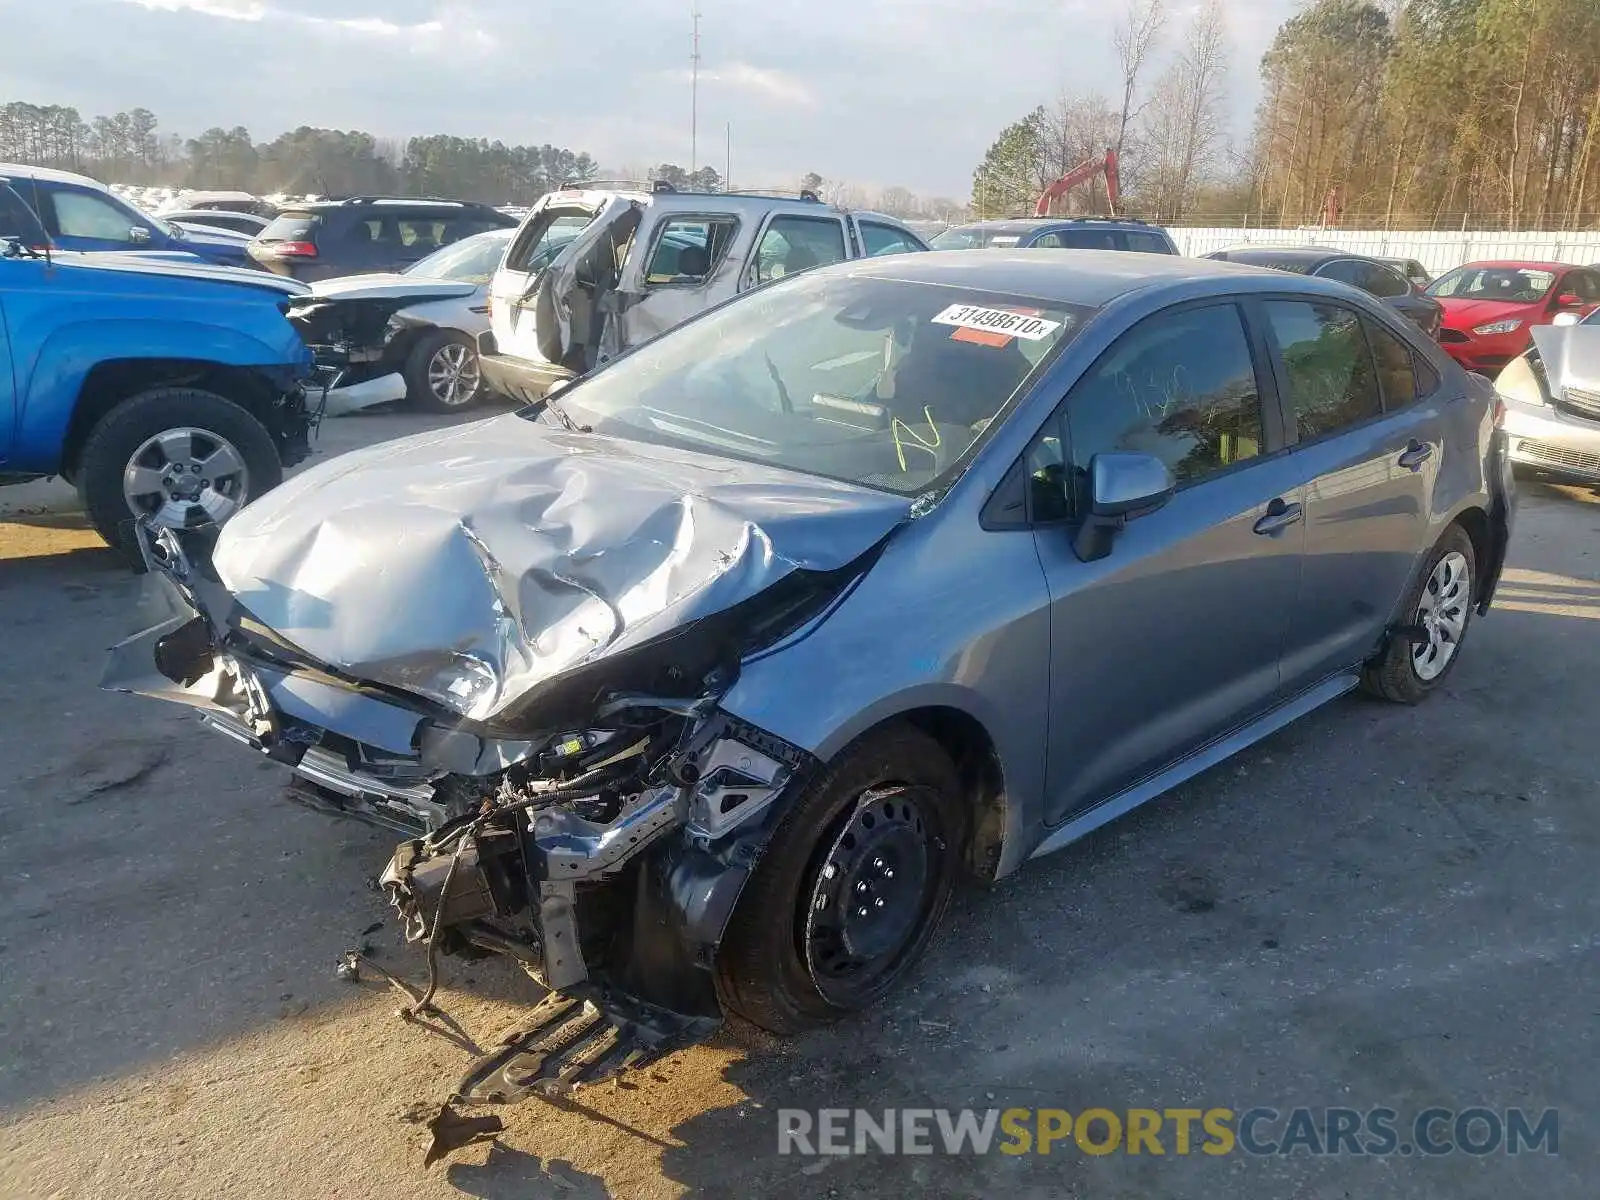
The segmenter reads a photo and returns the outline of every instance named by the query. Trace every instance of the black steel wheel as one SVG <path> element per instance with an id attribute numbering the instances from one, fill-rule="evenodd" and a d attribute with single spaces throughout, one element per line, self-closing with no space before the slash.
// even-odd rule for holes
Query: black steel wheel
<path id="1" fill-rule="evenodd" d="M 735 910 L 717 958 L 718 992 L 726 1008 L 766 1029 L 785 1034 L 841 1018 L 870 1006 L 900 982 L 926 951 L 960 870 L 967 821 L 958 776 L 945 751 L 932 739 L 912 726 L 895 725 L 868 732 L 795 795 Z"/>

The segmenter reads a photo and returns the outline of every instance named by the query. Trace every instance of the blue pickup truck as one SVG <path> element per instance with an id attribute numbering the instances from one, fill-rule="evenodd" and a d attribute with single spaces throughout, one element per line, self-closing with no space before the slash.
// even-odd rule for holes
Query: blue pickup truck
<path id="1" fill-rule="evenodd" d="M 142 515 L 179 530 L 215 526 L 282 479 L 283 470 L 310 452 L 306 385 L 312 374 L 312 355 L 284 315 L 288 298 L 306 291 L 305 285 L 273 275 L 156 255 L 79 253 L 56 250 L 14 190 L 0 182 L 0 217 L 22 230 L 0 238 L 0 484 L 59 474 L 76 485 L 92 524 L 110 544 L 134 554 L 133 520 Z"/>

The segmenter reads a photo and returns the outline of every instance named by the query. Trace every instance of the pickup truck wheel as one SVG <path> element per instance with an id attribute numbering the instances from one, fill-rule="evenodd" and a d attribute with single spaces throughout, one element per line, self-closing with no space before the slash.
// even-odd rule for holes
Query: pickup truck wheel
<path id="1" fill-rule="evenodd" d="M 900 982 L 922 956 L 948 903 L 960 866 L 966 819 L 958 775 L 940 745 L 908 724 L 868 732 L 795 796 L 739 900 L 718 953 L 715 982 L 723 1006 L 764 1029 L 787 1035 L 867 1008 Z"/>
<path id="2" fill-rule="evenodd" d="M 475 345 L 462 334 L 441 330 L 421 337 L 408 356 L 405 371 L 409 401 L 414 408 L 433 412 L 458 412 L 471 408 L 482 399 L 485 390 Z"/>
<path id="3" fill-rule="evenodd" d="M 245 504 L 282 481 L 282 465 L 268 430 L 247 410 L 220 395 L 196 388 L 156 388 L 120 402 L 93 427 L 84 445 L 77 470 L 79 494 L 93 526 L 109 544 L 131 555 L 137 552 L 130 536 L 133 518 L 150 515 L 158 524 L 178 528 L 198 528 L 223 523 Z"/>

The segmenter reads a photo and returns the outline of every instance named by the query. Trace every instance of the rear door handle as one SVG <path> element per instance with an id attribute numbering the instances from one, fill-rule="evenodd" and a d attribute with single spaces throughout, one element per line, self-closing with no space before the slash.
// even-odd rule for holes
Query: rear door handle
<path id="1" fill-rule="evenodd" d="M 1399 457 L 1398 464 L 1413 471 L 1419 470 L 1423 464 L 1433 456 L 1433 449 L 1431 445 L 1412 440 L 1405 451 Z"/>
<path id="2" fill-rule="evenodd" d="M 1280 498 L 1275 498 L 1269 503 L 1266 513 L 1254 525 L 1254 532 L 1261 535 L 1275 536 L 1303 519 L 1303 509 L 1300 503 L 1286 503 Z"/>

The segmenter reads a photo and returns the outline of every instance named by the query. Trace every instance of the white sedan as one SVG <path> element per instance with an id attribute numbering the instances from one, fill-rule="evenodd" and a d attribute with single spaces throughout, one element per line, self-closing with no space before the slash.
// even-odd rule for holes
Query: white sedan
<path id="1" fill-rule="evenodd" d="M 328 393 L 326 415 L 340 415 L 382 403 L 405 400 L 418 409 L 437 412 L 462 411 L 480 402 L 485 394 L 476 351 L 476 335 L 488 329 L 488 285 L 515 230 L 505 229 L 476 234 L 443 248 L 396 274 L 363 274 L 313 282 L 307 295 L 291 300 L 288 314 L 320 363 L 340 369 L 339 384 Z"/>

